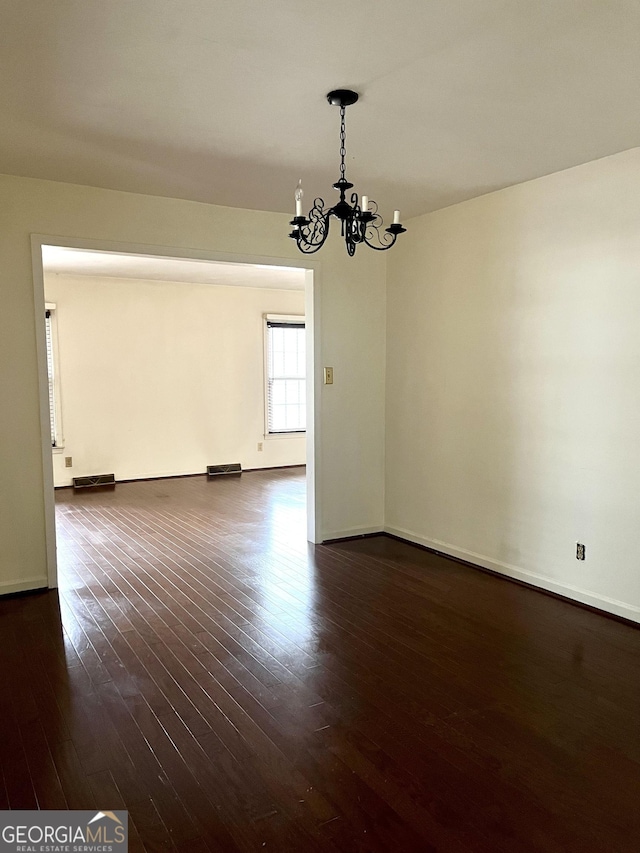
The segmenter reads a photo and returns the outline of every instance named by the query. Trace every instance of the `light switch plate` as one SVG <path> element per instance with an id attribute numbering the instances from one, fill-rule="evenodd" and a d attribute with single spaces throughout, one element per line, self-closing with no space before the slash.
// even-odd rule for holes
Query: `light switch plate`
<path id="1" fill-rule="evenodd" d="M 327 385 L 333 384 L 333 367 L 324 367 L 324 384 Z"/>

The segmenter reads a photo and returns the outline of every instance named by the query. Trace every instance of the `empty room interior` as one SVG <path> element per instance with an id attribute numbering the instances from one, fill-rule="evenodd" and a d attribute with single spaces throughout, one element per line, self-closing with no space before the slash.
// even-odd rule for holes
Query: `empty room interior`
<path id="1" fill-rule="evenodd" d="M 441 853 L 636 853 L 640 846 L 640 562 L 636 540 L 640 517 L 640 120 L 636 107 L 640 65 L 640 7 L 625 0 L 539 3 L 455 0 L 301 3 L 5 0 L 0 6 L 0 294 L 0 683 L 0 838 L 17 846 L 16 813 L 46 812 L 50 821 L 85 814 L 127 836 L 112 851 L 437 851 Z"/>

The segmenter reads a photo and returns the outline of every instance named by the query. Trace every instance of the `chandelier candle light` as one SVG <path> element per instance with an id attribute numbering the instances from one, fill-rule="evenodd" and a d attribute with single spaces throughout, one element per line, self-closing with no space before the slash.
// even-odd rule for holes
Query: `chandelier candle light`
<path id="1" fill-rule="evenodd" d="M 323 199 L 316 198 L 307 217 L 302 214 L 303 189 L 299 180 L 295 193 L 295 216 L 290 223 L 294 228 L 289 235 L 296 243 L 301 252 L 308 254 L 316 252 L 323 246 L 328 236 L 331 216 L 335 216 L 341 223 L 341 234 L 345 241 L 348 254 L 353 256 L 359 244 L 364 243 L 374 249 L 381 251 L 391 248 L 399 235 L 407 230 L 400 224 L 400 212 L 395 210 L 392 224 L 382 231 L 383 223 L 376 202 L 363 195 L 360 201 L 356 192 L 351 194 L 350 203 L 346 200 L 346 192 L 355 186 L 346 179 L 346 141 L 345 118 L 346 107 L 358 101 L 358 94 L 352 90 L 341 89 L 328 92 L 327 99 L 330 104 L 340 107 L 340 179 L 332 185 L 340 194 L 340 199 L 333 207 L 326 209 Z"/>

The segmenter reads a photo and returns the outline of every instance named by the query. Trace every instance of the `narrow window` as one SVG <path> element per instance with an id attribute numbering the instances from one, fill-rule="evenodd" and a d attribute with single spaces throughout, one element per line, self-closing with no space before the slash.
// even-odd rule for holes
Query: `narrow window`
<path id="1" fill-rule="evenodd" d="M 47 360 L 48 388 L 50 421 L 51 441 L 53 449 L 62 446 L 62 435 L 61 426 L 59 380 L 57 368 L 57 359 L 55 319 L 55 305 L 47 305 L 45 311 L 46 356 Z"/>
<path id="2" fill-rule="evenodd" d="M 266 418 L 268 434 L 275 434 L 304 432 L 306 428 L 306 362 L 304 318 L 297 317 L 272 319 L 266 318 L 266 360 L 267 388 L 266 397 L 267 407 Z"/>

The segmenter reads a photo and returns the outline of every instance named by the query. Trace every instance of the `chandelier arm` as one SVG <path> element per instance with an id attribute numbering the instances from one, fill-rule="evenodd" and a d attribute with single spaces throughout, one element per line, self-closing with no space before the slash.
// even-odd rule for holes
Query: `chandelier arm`
<path id="1" fill-rule="evenodd" d="M 296 244 L 299 250 L 304 254 L 311 254 L 315 253 L 321 249 L 325 241 L 323 240 L 316 245 L 308 244 L 302 241 L 298 238 L 296 240 Z"/>
<path id="2" fill-rule="evenodd" d="M 381 230 L 383 223 L 382 218 L 376 213 L 373 221 L 369 222 L 364 230 L 363 241 L 371 248 L 378 251 L 384 251 L 390 248 L 395 244 L 398 234 L 386 229 L 381 234 Z"/>
<path id="3" fill-rule="evenodd" d="M 313 206 L 309 213 L 309 217 L 306 223 L 298 226 L 291 236 L 295 239 L 299 250 L 306 254 L 316 253 L 324 244 L 328 236 L 329 230 L 329 221 L 333 208 L 328 210 L 324 210 L 324 201 L 320 198 L 315 198 Z"/>
<path id="4" fill-rule="evenodd" d="M 385 251 L 391 248 L 395 244 L 397 237 L 396 233 L 388 238 L 385 238 L 389 240 L 385 245 L 376 245 L 370 241 L 370 240 L 366 234 L 364 240 L 365 244 L 374 250 L 381 251 Z"/>
<path id="5" fill-rule="evenodd" d="M 353 210 L 354 228 L 357 232 L 358 237 L 357 242 L 362 243 L 367 242 L 365 241 L 368 224 L 374 220 L 375 215 L 364 209 L 359 202 L 358 194 L 353 192 L 351 200 Z M 371 199 L 371 203 L 374 207 L 377 213 L 377 204 Z"/>
<path id="6" fill-rule="evenodd" d="M 345 243 L 347 251 L 350 257 L 354 255 L 359 241 L 357 231 L 355 230 L 356 222 L 352 219 L 344 223 L 344 235 Z"/>
<path id="7" fill-rule="evenodd" d="M 354 243 L 358 244 L 364 241 L 366 230 L 366 224 L 361 221 L 360 214 L 360 210 L 354 203 L 354 211 L 349 223 L 349 228 L 350 236 Z"/>

